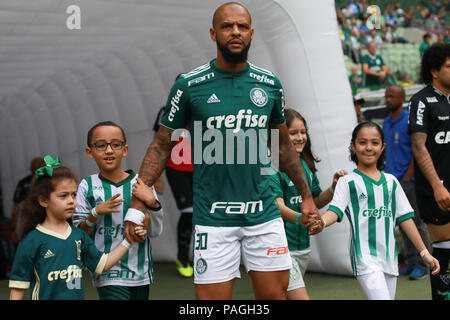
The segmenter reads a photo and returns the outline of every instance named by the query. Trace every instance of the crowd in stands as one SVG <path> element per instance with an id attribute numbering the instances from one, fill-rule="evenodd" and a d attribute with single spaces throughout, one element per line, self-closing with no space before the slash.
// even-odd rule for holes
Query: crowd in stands
<path id="1" fill-rule="evenodd" d="M 404 73 L 394 76 L 388 62 L 383 60 L 383 52 L 389 47 L 405 44 L 416 45 L 404 36 L 404 28 L 415 28 L 423 32 L 422 42 L 418 48 L 420 54 L 415 59 L 420 62 L 420 57 L 431 43 L 436 42 L 450 43 L 450 0 L 404 0 L 400 2 L 388 1 L 378 1 L 356 0 L 345 1 L 335 0 L 340 37 L 345 55 L 349 57 L 354 65 L 348 68 L 350 82 L 353 88 L 374 85 L 374 81 L 368 85 L 365 80 L 366 75 L 364 69 L 369 70 L 364 65 L 363 61 L 371 60 L 379 62 L 372 66 L 375 72 L 382 72 L 382 66 L 387 75 L 376 84 L 387 85 L 394 83 L 411 85 L 411 75 Z M 375 42 L 377 55 L 370 55 L 369 46 L 371 42 Z M 376 19 L 375 11 L 367 11 L 373 5 L 377 5 L 381 9 Z M 400 6 L 402 2 L 406 7 Z M 399 29 L 403 31 L 400 34 Z"/>

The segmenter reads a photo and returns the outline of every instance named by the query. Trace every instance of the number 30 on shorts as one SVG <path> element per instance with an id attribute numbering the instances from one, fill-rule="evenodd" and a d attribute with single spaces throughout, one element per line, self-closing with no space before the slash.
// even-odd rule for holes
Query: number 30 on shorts
<path id="1" fill-rule="evenodd" d="M 206 250 L 207 248 L 207 238 L 208 234 L 206 233 L 196 233 L 195 246 L 195 250 Z"/>

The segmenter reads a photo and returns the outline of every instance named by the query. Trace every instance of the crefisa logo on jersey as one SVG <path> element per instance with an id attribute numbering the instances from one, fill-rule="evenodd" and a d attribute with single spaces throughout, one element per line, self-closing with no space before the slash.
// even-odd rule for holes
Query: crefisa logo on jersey
<path id="1" fill-rule="evenodd" d="M 250 72 L 249 75 L 251 77 L 261 82 L 266 83 L 270 83 L 268 84 L 274 85 L 274 80 L 269 78 L 265 75 L 261 75 Z"/>
<path id="2" fill-rule="evenodd" d="M 300 194 L 299 196 L 297 196 L 291 197 L 289 201 L 291 205 L 292 204 L 294 205 L 297 204 L 301 204 L 302 202 L 302 198 Z"/>
<path id="3" fill-rule="evenodd" d="M 168 118 L 169 121 L 173 121 L 175 113 L 179 110 L 179 104 L 183 91 L 178 89 L 174 96 L 171 99 L 171 107 L 170 112 Z"/>
<path id="4" fill-rule="evenodd" d="M 250 91 L 250 98 L 253 103 L 257 106 L 259 107 L 263 107 L 267 104 L 268 100 L 268 96 L 266 92 L 263 89 L 259 88 L 252 88 Z"/>
<path id="5" fill-rule="evenodd" d="M 383 206 L 382 206 L 378 209 L 367 209 L 363 210 L 362 215 L 364 217 L 371 217 L 379 219 L 383 217 L 385 218 L 389 218 L 392 217 L 392 211 L 387 208 Z"/>

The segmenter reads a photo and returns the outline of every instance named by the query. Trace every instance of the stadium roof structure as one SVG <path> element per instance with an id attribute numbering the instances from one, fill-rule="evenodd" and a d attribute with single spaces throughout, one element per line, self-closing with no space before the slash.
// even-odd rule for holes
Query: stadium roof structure
<path id="1" fill-rule="evenodd" d="M 0 4 L 0 138 L 2 145 L 0 168 L 4 215 L 10 216 L 12 204 L 11 200 L 16 183 L 28 173 L 30 159 L 39 155 L 59 155 L 63 162 L 77 171 L 80 178 L 96 171 L 95 163 L 85 156 L 86 134 L 89 128 L 98 121 L 111 120 L 121 124 L 125 129 L 131 150 L 124 162 L 124 167 L 138 170 L 148 145 L 153 137 L 152 127 L 159 108 L 163 105 L 176 75 L 190 70 L 215 57 L 216 48 L 209 35 L 213 11 L 225 1 L 209 0 L 34 0 L 2 0 Z M 315 151 L 321 158 L 319 177 L 326 187 L 331 179 L 331 173 L 349 166 L 346 149 L 351 131 L 356 121 L 340 43 L 333 0 L 315 1 L 273 0 L 243 0 L 252 15 L 255 32 L 249 56 L 251 62 L 275 72 L 282 82 L 285 91 L 287 107 L 298 109 L 308 120 Z M 166 238 L 175 235 L 177 215 L 166 215 L 166 233 L 152 243 L 165 243 L 165 252 L 155 245 L 154 255 L 162 261 L 175 259 L 175 240 Z M 165 203 L 168 210 L 177 211 L 170 192 L 166 187 Z M 347 264 L 341 270 L 346 273 Z"/>

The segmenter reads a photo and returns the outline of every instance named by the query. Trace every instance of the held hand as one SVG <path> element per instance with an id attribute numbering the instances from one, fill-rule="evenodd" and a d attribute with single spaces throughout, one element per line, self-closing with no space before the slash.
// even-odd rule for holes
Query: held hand
<path id="1" fill-rule="evenodd" d="M 318 214 L 318 210 L 314 202 L 312 197 L 304 199 L 303 199 L 302 203 L 300 207 L 302 213 L 302 217 L 303 215 L 306 216 L 301 218 L 306 220 L 303 220 L 304 221 L 308 220 L 310 215 L 313 215 Z"/>
<path id="2" fill-rule="evenodd" d="M 142 236 L 138 234 L 140 242 L 144 241 L 146 239 L 146 235 L 148 231 L 148 227 L 150 219 L 150 213 L 146 212 L 145 215 L 144 221 L 143 222 L 142 227 L 145 232 L 146 233 Z"/>
<path id="3" fill-rule="evenodd" d="M 131 243 L 134 243 L 136 224 L 130 221 L 125 221 L 125 236 L 127 241 Z"/>
<path id="4" fill-rule="evenodd" d="M 95 207 L 95 211 L 96 211 L 98 215 L 104 215 L 110 213 L 116 212 L 120 212 L 120 210 L 114 208 L 121 205 L 124 201 L 123 199 L 116 199 L 122 194 L 118 193 L 114 195 L 111 198 Z"/>
<path id="5" fill-rule="evenodd" d="M 317 220 L 315 224 L 312 225 L 309 229 L 308 235 L 314 235 L 320 233 L 324 228 L 324 222 L 322 218 L 320 216 L 319 220 Z"/>
<path id="6" fill-rule="evenodd" d="M 141 237 L 145 239 L 146 233 L 147 235 L 147 230 L 145 230 L 143 224 L 141 224 L 137 225 L 131 222 L 130 223 L 134 224 L 135 227 L 134 228 L 135 235 L 138 237 Z M 126 238 L 126 239 L 132 247 L 135 242 L 133 237 L 128 237 L 130 238 Z M 127 220 L 126 222 L 128 222 Z"/>
<path id="7" fill-rule="evenodd" d="M 148 229 L 149 217 L 150 217 L 148 212 L 145 212 L 145 216 L 144 220 L 142 224 L 138 225 L 130 221 L 125 221 L 125 236 L 128 242 L 132 243 L 137 242 L 141 242 L 145 240 L 146 239 L 146 235 Z M 145 232 L 144 236 L 143 234 L 142 236 L 142 231 L 136 231 L 136 229 L 140 230 L 139 226 L 142 226 L 142 228 Z"/>
<path id="8" fill-rule="evenodd" d="M 153 208 L 157 207 L 157 205 L 155 197 L 153 191 L 153 186 L 148 186 L 138 177 L 136 182 L 133 187 L 132 191 L 132 195 L 138 199 L 143 202 L 148 206 Z"/>
<path id="9" fill-rule="evenodd" d="M 144 228 L 144 224 L 139 224 L 141 225 L 136 225 L 135 230 L 135 234 L 139 237 L 145 239 L 145 238 L 147 234 L 147 230 L 145 229 Z"/>
<path id="10" fill-rule="evenodd" d="M 317 220 L 320 219 L 320 215 L 318 210 L 316 207 L 312 198 L 308 198 L 311 200 L 305 199 L 304 199 L 300 208 L 301 208 L 302 215 L 300 217 L 300 224 L 307 226 L 309 228 L 312 224 L 316 223 Z"/>
<path id="11" fill-rule="evenodd" d="M 300 224 L 305 226 L 309 228 L 317 224 L 318 220 L 320 219 L 320 215 L 318 211 L 314 212 L 314 213 L 307 215 L 302 214 L 300 217 Z"/>
<path id="12" fill-rule="evenodd" d="M 437 203 L 437 204 L 442 211 L 450 211 L 450 194 L 443 184 L 441 184 L 441 186 L 434 191 L 434 196 Z"/>

